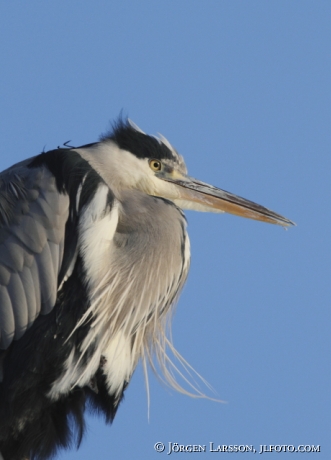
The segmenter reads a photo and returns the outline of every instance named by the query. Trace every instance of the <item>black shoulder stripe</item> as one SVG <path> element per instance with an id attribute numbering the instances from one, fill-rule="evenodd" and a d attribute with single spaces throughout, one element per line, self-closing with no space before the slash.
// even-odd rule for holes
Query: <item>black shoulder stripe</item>
<path id="1" fill-rule="evenodd" d="M 91 167 L 89 163 L 76 152 L 69 149 L 58 149 L 42 153 L 34 158 L 28 167 L 33 168 L 44 166 L 52 173 L 55 178 L 58 191 L 69 195 L 69 217 L 66 224 L 65 233 L 65 243 L 62 263 L 58 278 L 58 284 L 60 286 L 77 252 L 79 213 L 83 206 L 87 205 L 94 195 L 99 185 L 104 182 L 98 173 Z M 77 200 L 80 186 L 81 186 L 79 204 Z"/>
<path id="2" fill-rule="evenodd" d="M 88 162 L 81 157 L 77 152 L 69 149 L 58 149 L 42 153 L 33 159 L 28 166 L 30 168 L 37 168 L 45 165 L 54 176 L 56 180 L 57 187 L 60 193 L 66 192 L 70 196 L 72 191 L 77 192 L 78 187 L 88 172 L 94 171 Z M 99 181 L 102 180 L 99 175 Z"/>

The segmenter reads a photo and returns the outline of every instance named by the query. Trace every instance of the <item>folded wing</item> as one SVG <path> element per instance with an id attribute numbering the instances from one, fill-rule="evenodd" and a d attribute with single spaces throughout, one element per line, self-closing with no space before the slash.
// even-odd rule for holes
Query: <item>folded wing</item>
<path id="1" fill-rule="evenodd" d="M 69 196 L 58 191 L 54 177 L 46 167 L 29 168 L 26 161 L 7 170 L 0 174 L 0 349 L 6 349 L 14 339 L 19 339 L 33 322 L 39 314 L 48 314 L 55 304 L 58 286 L 58 277 L 62 262 L 64 248 L 65 230 L 69 212 Z"/>

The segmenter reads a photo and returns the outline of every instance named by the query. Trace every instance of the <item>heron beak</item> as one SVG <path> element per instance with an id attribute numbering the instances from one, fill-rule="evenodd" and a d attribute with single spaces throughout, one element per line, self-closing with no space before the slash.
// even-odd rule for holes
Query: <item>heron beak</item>
<path id="1" fill-rule="evenodd" d="M 177 171 L 173 171 L 170 173 L 163 174 L 161 178 L 176 185 L 180 197 L 173 201 L 184 209 L 193 209 L 202 211 L 217 212 L 225 212 L 243 217 L 288 227 L 296 224 L 284 217 L 258 204 L 205 183 L 188 176 L 181 174 Z"/>

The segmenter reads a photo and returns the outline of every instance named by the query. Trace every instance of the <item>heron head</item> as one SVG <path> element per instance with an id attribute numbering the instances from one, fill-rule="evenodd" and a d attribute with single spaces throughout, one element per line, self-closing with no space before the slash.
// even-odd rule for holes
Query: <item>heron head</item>
<path id="1" fill-rule="evenodd" d="M 147 135 L 136 126 L 133 122 L 120 120 L 113 127 L 111 133 L 101 137 L 101 142 L 96 144 L 94 159 L 99 155 L 100 159 L 99 163 L 92 166 L 97 169 L 106 182 L 109 182 L 112 188 L 116 187 L 120 190 L 130 188 L 139 190 L 150 195 L 162 197 L 171 201 L 182 209 L 210 212 L 225 212 L 252 219 L 280 225 L 285 227 L 295 225 L 292 221 L 258 204 L 188 176 L 186 166 L 183 158 L 161 134 L 157 137 Z M 107 153 L 111 152 L 111 162 Z"/>

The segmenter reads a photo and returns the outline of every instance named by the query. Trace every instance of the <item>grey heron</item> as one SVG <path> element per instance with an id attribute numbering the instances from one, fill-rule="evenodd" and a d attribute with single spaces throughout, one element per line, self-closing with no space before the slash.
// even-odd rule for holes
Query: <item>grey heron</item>
<path id="1" fill-rule="evenodd" d="M 190 262 L 190 249 L 183 210 L 226 212 L 287 227 L 294 223 L 266 208 L 188 176 L 184 160 L 164 137 L 150 137 L 128 120 L 120 120 L 97 142 L 76 148 L 67 146 L 42 153 L 19 163 L 0 174 L 0 451 L 5 460 L 46 459 L 55 454 L 58 448 L 70 446 L 74 431 L 78 445 L 84 432 L 84 414 L 86 406 L 94 409 L 111 422 L 139 360 L 149 361 L 155 352 L 165 367 L 168 340 L 165 332 L 167 319 L 186 279 Z"/>

